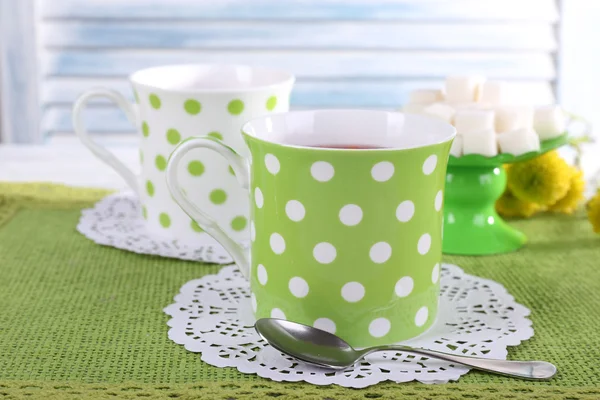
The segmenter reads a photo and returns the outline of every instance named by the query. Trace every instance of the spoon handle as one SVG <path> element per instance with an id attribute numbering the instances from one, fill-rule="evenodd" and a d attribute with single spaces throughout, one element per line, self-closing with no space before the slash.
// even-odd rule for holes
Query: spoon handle
<path id="1" fill-rule="evenodd" d="M 467 366 L 479 370 L 508 376 L 534 380 L 544 379 L 548 379 L 555 375 L 556 371 L 556 367 L 552 364 L 544 361 L 518 361 L 491 359 L 457 355 L 430 350 L 398 345 L 391 345 L 372 348 L 364 350 L 363 356 L 378 351 L 398 351 L 431 357 Z"/>

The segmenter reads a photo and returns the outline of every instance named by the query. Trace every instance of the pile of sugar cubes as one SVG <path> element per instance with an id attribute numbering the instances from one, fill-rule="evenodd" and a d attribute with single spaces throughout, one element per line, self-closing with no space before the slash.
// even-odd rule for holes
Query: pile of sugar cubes
<path id="1" fill-rule="evenodd" d="M 451 154 L 457 157 L 469 154 L 479 154 L 489 157 L 495 156 L 500 152 L 516 155 L 540 150 L 540 140 L 546 140 L 559 136 L 564 133 L 566 121 L 562 109 L 556 105 L 537 107 L 509 104 L 509 90 L 514 90 L 514 86 L 510 85 L 506 82 L 489 80 L 476 76 L 451 76 L 446 79 L 445 90 L 425 89 L 410 92 L 409 103 L 403 108 L 403 112 L 424 114 L 439 118 L 454 125 L 457 130 L 457 136 L 452 146 Z"/>

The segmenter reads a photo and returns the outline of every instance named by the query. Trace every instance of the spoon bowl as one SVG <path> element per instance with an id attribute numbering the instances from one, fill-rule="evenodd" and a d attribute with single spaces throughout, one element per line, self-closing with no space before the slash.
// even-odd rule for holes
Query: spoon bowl
<path id="1" fill-rule="evenodd" d="M 309 363 L 335 369 L 343 369 L 356 363 L 356 351 L 346 342 L 337 336 L 313 327 L 284 320 L 267 318 L 256 320 L 255 327 L 260 336 L 272 346 L 282 352 Z"/>
<path id="2" fill-rule="evenodd" d="M 308 363 L 333 369 L 345 369 L 352 366 L 368 354 L 379 351 L 400 351 L 439 359 L 463 365 L 480 370 L 508 376 L 534 380 L 551 378 L 557 371 L 553 364 L 543 361 L 513 361 L 462 356 L 430 350 L 400 345 L 392 345 L 378 346 L 360 350 L 355 349 L 342 339 L 331 333 L 309 326 L 285 320 L 270 318 L 256 320 L 255 328 L 259 335 L 274 348 L 288 355 Z"/>

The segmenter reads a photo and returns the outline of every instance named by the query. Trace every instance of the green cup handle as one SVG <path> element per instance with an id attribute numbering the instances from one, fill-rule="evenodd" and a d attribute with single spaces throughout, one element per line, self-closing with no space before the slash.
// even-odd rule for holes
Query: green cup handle
<path id="1" fill-rule="evenodd" d="M 231 165 L 239 183 L 244 189 L 249 189 L 249 168 L 246 160 L 229 147 L 218 140 L 210 137 L 195 137 L 182 142 L 172 153 L 167 164 L 166 175 L 167 186 L 175 201 L 187 215 L 191 217 L 202 229 L 216 240 L 228 251 L 246 279 L 249 279 L 249 252 L 229 236 L 217 223 L 212 217 L 188 199 L 179 185 L 177 177 L 178 167 L 182 159 L 190 150 L 200 148 L 211 149 L 222 155 Z"/>

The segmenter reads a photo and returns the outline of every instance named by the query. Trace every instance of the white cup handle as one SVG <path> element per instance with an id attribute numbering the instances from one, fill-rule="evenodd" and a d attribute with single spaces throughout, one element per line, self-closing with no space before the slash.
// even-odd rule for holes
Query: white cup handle
<path id="1" fill-rule="evenodd" d="M 82 112 L 90 99 L 97 97 L 102 97 L 107 98 L 114 102 L 126 115 L 129 121 L 136 126 L 138 126 L 137 107 L 129 102 L 123 95 L 113 90 L 102 88 L 94 88 L 83 93 L 76 101 L 73 108 L 72 121 L 75 132 L 78 136 L 82 143 L 90 149 L 92 153 L 105 163 L 113 168 L 126 182 L 135 193 L 139 195 L 140 190 L 137 177 L 127 166 L 106 149 L 93 141 L 84 125 Z"/>
<path id="2" fill-rule="evenodd" d="M 207 233 L 220 243 L 230 254 L 245 278 L 249 279 L 250 264 L 248 252 L 222 229 L 213 218 L 188 199 L 180 187 L 177 178 L 179 164 L 183 157 L 192 149 L 203 148 L 214 150 L 220 154 L 231 164 L 240 185 L 245 189 L 249 189 L 249 169 L 246 160 L 229 147 L 218 140 L 207 136 L 191 138 L 184 141 L 174 150 L 169 159 L 166 171 L 166 179 L 169 190 L 174 199 L 183 210 L 187 214 Z"/>

